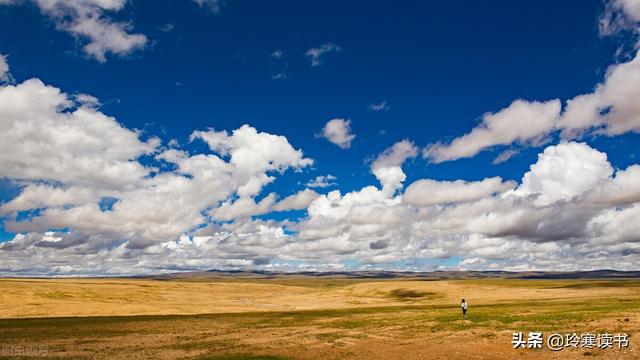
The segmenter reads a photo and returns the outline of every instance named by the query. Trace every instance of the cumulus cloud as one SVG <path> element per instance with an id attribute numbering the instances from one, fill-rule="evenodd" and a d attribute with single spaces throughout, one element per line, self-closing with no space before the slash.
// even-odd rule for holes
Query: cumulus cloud
<path id="1" fill-rule="evenodd" d="M 538 157 L 538 161 L 530 167 L 530 171 L 525 174 L 521 184 L 514 192 L 523 195 L 539 195 L 537 203 L 543 205 L 549 204 L 561 200 L 569 200 L 574 197 L 578 196 L 595 187 L 602 182 L 609 179 L 613 173 L 613 169 L 607 160 L 607 155 L 594 149 L 583 143 L 563 143 L 556 146 L 549 146 Z"/>
<path id="2" fill-rule="evenodd" d="M 323 63 L 322 60 L 325 55 L 332 52 L 341 52 L 341 47 L 331 42 L 328 42 L 318 47 L 311 48 L 306 51 L 305 55 L 309 57 L 311 61 L 311 66 L 319 66 Z"/>
<path id="3" fill-rule="evenodd" d="M 211 213 L 215 215 L 225 210 L 226 218 L 248 216 L 272 209 L 276 195 L 269 195 L 252 209 L 250 204 L 264 186 L 274 180 L 274 174 L 280 174 L 290 168 L 299 169 L 312 165 L 313 161 L 291 146 L 285 137 L 261 132 L 247 125 L 231 132 L 195 131 L 190 138 L 205 140 L 213 153 L 192 155 L 177 149 L 161 150 L 160 141 L 154 137 L 142 142 L 139 133 L 123 127 L 115 119 L 99 112 L 97 99 L 87 96 L 72 96 L 37 79 L 31 79 L 16 85 L 0 86 L 0 177 L 11 179 L 21 186 L 21 194 L 0 206 L 0 213 L 5 219 L 5 228 L 9 231 L 25 234 L 44 234 L 53 229 L 69 229 L 57 234 L 58 242 L 38 240 L 36 247 L 77 248 L 85 252 L 94 252 L 122 241 L 131 249 L 143 249 L 158 243 L 173 240 L 207 223 L 207 211 L 221 207 Z M 301 207 L 311 194 L 307 192 L 279 207 Z M 155 162 L 145 166 L 138 160 L 142 155 L 155 157 Z M 160 170 L 162 163 L 172 164 L 172 170 Z M 20 218 L 19 213 L 30 212 L 28 218 Z M 31 235 L 16 240 L 38 238 Z M 105 200 L 111 205 L 102 207 Z"/>
<path id="4" fill-rule="evenodd" d="M 105 62 L 107 53 L 123 56 L 128 54 L 137 49 L 144 47 L 147 42 L 146 35 L 133 33 L 131 23 L 113 21 L 108 15 L 121 11 L 126 5 L 127 0 L 32 0 L 42 13 L 54 20 L 57 28 L 81 39 L 88 41 L 83 50 L 90 56 L 101 62 Z M 17 1 L 5 1 L 4 4 L 17 4 Z"/>
<path id="5" fill-rule="evenodd" d="M 282 172 L 291 167 L 299 169 L 313 164 L 313 159 L 304 158 L 302 151 L 294 149 L 285 137 L 259 132 L 254 128 L 248 125 L 243 125 L 242 127 L 233 131 L 231 135 L 224 131 L 196 131 L 192 133 L 190 140 L 201 139 L 207 143 L 211 150 L 223 156 L 228 156 L 230 165 L 234 166 L 234 174 L 243 185 L 238 189 L 238 195 L 242 197 L 253 196 L 259 193 L 263 186 L 276 179 L 266 174 L 273 171 Z"/>
<path id="6" fill-rule="evenodd" d="M 606 181 L 601 181 L 593 188 L 589 191 L 585 197 L 587 203 L 605 206 L 614 206 L 627 205 L 640 202 L 640 169 L 640 165 L 633 165 L 624 170 L 620 170 L 615 173 L 615 177 Z"/>
<path id="7" fill-rule="evenodd" d="M 149 170 L 133 160 L 142 155 L 154 152 L 159 140 L 153 138 L 146 142 L 139 141 L 139 134 L 123 127 L 110 117 L 85 104 L 75 105 L 72 98 L 55 87 L 46 85 L 38 79 L 31 79 L 19 84 L 0 87 L 0 172 L 0 176 L 22 180 L 45 180 L 61 182 L 72 185 L 87 186 L 103 189 L 125 188 L 135 186 L 148 174 Z"/>
<path id="8" fill-rule="evenodd" d="M 418 149 L 412 141 L 404 140 L 394 144 L 393 146 L 387 149 L 374 160 L 371 166 L 372 172 L 380 182 L 385 191 L 392 193 L 401 188 L 406 176 L 402 170 L 402 164 L 408 159 L 416 157 Z"/>
<path id="9" fill-rule="evenodd" d="M 351 144 L 355 136 L 352 132 L 350 125 L 351 121 L 340 118 L 336 118 L 327 122 L 319 135 L 320 136 L 325 138 L 332 143 L 336 144 L 338 146 L 343 149 L 347 149 L 351 147 Z"/>
<path id="10" fill-rule="evenodd" d="M 369 187 L 342 195 L 337 190 L 317 199 L 309 207 L 309 220 L 299 224 L 300 237 L 312 242 L 314 250 L 333 255 L 358 256 L 361 261 L 373 263 L 396 260 L 409 256 L 442 257 L 455 256 L 483 261 L 467 261 L 464 265 L 476 264 L 475 268 L 486 268 L 494 264 L 510 269 L 541 268 L 570 269 L 602 266 L 613 253 L 628 266 L 633 256 L 622 256 L 620 252 L 637 253 L 636 237 L 630 236 L 630 231 L 615 231 L 621 237 L 609 236 L 604 227 L 603 216 L 618 216 L 625 219 L 634 212 L 638 195 L 637 186 L 615 199 L 602 199 L 603 194 L 613 186 L 625 186 L 635 171 L 635 166 L 619 172 L 613 177 L 606 156 L 584 144 L 576 143 L 564 143 L 546 149 L 515 191 L 513 182 L 491 177 L 478 182 L 419 180 L 409 186 L 402 196 L 402 201 L 374 187 Z M 551 165 L 568 169 L 559 180 L 555 173 L 545 170 Z M 584 181 L 569 179 L 575 171 L 580 171 Z M 612 209 L 613 200 L 622 210 Z M 546 184 L 536 188 L 533 183 Z M 593 205 L 597 198 L 601 205 Z M 590 259 L 584 259 L 584 254 L 589 254 Z M 608 245 L 602 244 L 605 236 Z"/>
<path id="11" fill-rule="evenodd" d="M 375 268 L 419 258 L 460 258 L 459 269 L 570 270 L 610 267 L 612 256 L 616 259 L 616 269 L 632 269 L 640 258 L 638 231 L 634 221 L 640 210 L 639 165 L 614 172 L 603 153 L 584 144 L 568 142 L 548 147 L 518 184 L 495 177 L 476 181 L 443 181 L 420 179 L 410 185 L 404 193 L 385 191 L 386 177 L 379 177 L 382 187 L 368 186 L 343 194 L 338 189 L 322 196 L 306 188 L 277 202 L 277 195 L 271 193 L 258 201 L 252 196 L 241 197 L 236 192 L 244 182 L 234 176 L 234 166 L 230 160 L 239 143 L 234 134 L 207 131 L 211 145 L 221 157 L 211 154 L 192 155 L 173 149 L 158 154 L 157 158 L 179 165 L 174 171 L 157 175 L 157 180 L 143 191 L 122 192 L 110 211 L 68 205 L 71 201 L 93 203 L 93 192 L 32 183 L 12 202 L 3 205 L 3 214 L 34 207 L 56 208 L 56 218 L 48 214 L 37 216 L 29 222 L 66 227 L 72 231 L 51 231 L 45 227 L 22 230 L 13 240 L 0 245 L 0 256 L 3 261 L 2 273 L 64 274 L 85 273 L 114 274 L 218 268 L 257 267 L 267 269 L 345 269 L 344 261 L 357 261 L 357 268 Z M 412 143 L 404 140 L 387 149 L 374 161 L 376 169 L 401 168 L 404 161 L 417 153 Z M 305 208 L 308 215 L 296 221 L 257 220 L 254 215 Z M 144 236 L 158 240 L 146 242 L 136 238 L 136 231 L 148 230 Z M 213 222 L 208 222 L 200 213 L 209 208 Z M 401 265 L 402 269 L 426 270 L 421 266 Z M 61 217 L 67 219 L 67 223 L 51 222 Z M 104 221 L 116 215 L 115 222 Z M 113 239 L 128 239 L 119 244 Z"/>
<path id="12" fill-rule="evenodd" d="M 348 192 L 337 190 L 322 195 L 306 188 L 280 199 L 277 193 L 262 194 L 267 186 L 288 170 L 303 170 L 314 163 L 283 136 L 261 132 L 247 124 L 231 131 L 209 129 L 192 131 L 190 142 L 203 141 L 209 149 L 196 153 L 164 146 L 154 137 L 145 137 L 100 111 L 100 100 L 85 94 L 71 95 L 38 79 L 0 86 L 0 175 L 18 186 L 18 195 L 0 205 L 0 216 L 7 231 L 17 233 L 13 239 L 0 245 L 0 275 L 136 274 L 217 268 L 305 269 L 310 270 L 396 268 L 407 270 L 431 270 L 418 259 L 459 259 L 458 269 L 549 270 L 578 270 L 600 268 L 636 269 L 640 258 L 639 218 L 640 214 L 640 164 L 614 170 L 604 153 L 586 144 L 569 140 L 587 134 L 613 135 L 638 129 L 636 99 L 636 59 L 610 67 L 602 84 L 592 92 L 571 99 L 562 112 L 559 99 L 543 102 L 518 100 L 499 112 L 485 114 L 477 128 L 450 143 L 434 144 L 425 154 L 434 162 L 472 156 L 485 149 L 500 145 L 543 145 L 556 130 L 564 139 L 559 145 L 547 146 L 517 182 L 491 176 L 477 181 L 418 179 L 402 191 L 406 176 L 402 166 L 419 152 L 411 140 L 404 140 L 390 146 L 371 162 L 371 171 L 379 182 Z M 344 149 L 349 147 L 354 138 L 347 119 L 333 119 L 320 134 Z M 295 220 L 268 220 L 272 211 L 307 210 Z M 310 182 L 307 187 L 328 185 L 335 179 L 327 175 Z M 104 9 L 124 2 L 106 0 Z"/>
<path id="13" fill-rule="evenodd" d="M 334 175 L 329 174 L 327 175 L 322 175 L 318 176 L 306 184 L 307 187 L 316 188 L 324 188 L 337 185 L 337 183 L 333 181 L 337 179 Z"/>

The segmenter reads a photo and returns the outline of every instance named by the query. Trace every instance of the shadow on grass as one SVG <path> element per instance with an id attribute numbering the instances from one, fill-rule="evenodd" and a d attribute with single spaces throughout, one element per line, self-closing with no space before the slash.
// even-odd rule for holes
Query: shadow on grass
<path id="1" fill-rule="evenodd" d="M 432 292 L 423 292 L 414 290 L 406 289 L 394 289 L 389 293 L 390 297 L 401 300 L 414 300 L 423 298 L 428 297 L 434 297 L 436 294 Z"/>

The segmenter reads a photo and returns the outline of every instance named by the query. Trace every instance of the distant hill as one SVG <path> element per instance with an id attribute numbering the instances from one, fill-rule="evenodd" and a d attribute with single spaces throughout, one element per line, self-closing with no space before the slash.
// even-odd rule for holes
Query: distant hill
<path id="1" fill-rule="evenodd" d="M 310 271 L 296 272 L 274 272 L 259 270 L 212 270 L 200 272 L 187 272 L 150 276 L 157 279 L 202 278 L 230 277 L 239 278 L 301 278 L 305 277 L 324 278 L 387 279 L 405 278 L 431 280 L 454 279 L 473 279 L 496 278 L 531 279 L 617 279 L 640 278 L 640 271 L 622 271 L 604 270 L 564 272 L 527 271 L 523 272 L 497 271 L 444 271 L 422 272 L 382 271 L 339 271 L 317 272 Z"/>

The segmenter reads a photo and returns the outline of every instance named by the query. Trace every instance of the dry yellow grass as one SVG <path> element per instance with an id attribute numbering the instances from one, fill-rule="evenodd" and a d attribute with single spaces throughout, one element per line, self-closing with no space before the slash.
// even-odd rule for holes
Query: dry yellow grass
<path id="1" fill-rule="evenodd" d="M 387 280 L 321 279 L 301 277 L 272 279 L 212 278 L 165 280 L 139 279 L 0 279 L 0 345 L 25 346 L 36 344 L 46 346 L 46 356 L 67 358 L 130 359 L 158 358 L 217 359 L 255 359 L 259 355 L 266 359 L 426 359 L 581 358 L 608 358 L 637 359 L 640 339 L 640 280 L 449 280 L 427 281 L 405 279 Z M 631 336 L 631 347 L 623 350 L 569 350 L 558 352 L 511 349 L 510 336 L 513 331 L 576 332 L 628 332 Z M 469 321 L 462 321 L 458 303 L 463 296 L 470 302 Z"/>
<path id="2" fill-rule="evenodd" d="M 129 279 L 0 279 L 0 318 L 86 316 L 161 315 L 178 314 L 235 313 L 239 312 L 338 309 L 377 306 L 394 306 L 406 304 L 407 299 L 419 304 L 455 304 L 464 297 L 473 305 L 532 299 L 536 300 L 606 298 L 640 298 L 640 286 L 610 287 L 566 287 L 576 281 L 559 281 L 467 280 L 420 281 L 406 280 L 360 281 L 345 279 L 327 280 L 301 279 L 297 280 L 211 279 L 205 281 Z M 410 295 L 402 297 L 402 291 Z M 411 298 L 411 292 L 419 295 Z"/>

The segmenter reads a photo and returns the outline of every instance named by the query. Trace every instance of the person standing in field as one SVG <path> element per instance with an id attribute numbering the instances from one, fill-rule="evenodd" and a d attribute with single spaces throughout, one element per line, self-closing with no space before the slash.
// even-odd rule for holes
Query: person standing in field
<path id="1" fill-rule="evenodd" d="M 466 320 L 467 304 L 465 300 L 466 299 L 462 299 L 461 303 L 461 307 L 463 315 L 463 319 Z"/>

